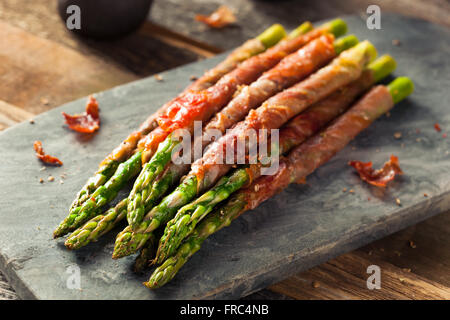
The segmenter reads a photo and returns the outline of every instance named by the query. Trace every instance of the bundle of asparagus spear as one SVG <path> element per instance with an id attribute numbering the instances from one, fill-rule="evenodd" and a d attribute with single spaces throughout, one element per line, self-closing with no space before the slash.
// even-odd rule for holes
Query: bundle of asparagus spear
<path id="1" fill-rule="evenodd" d="M 69 214 L 54 231 L 55 238 L 71 233 L 64 243 L 68 249 L 78 249 L 99 238 L 125 220 L 129 223 L 117 236 L 113 254 L 114 259 L 138 253 L 134 270 L 141 271 L 152 265 L 158 265 L 145 285 L 150 288 L 158 288 L 170 281 L 189 258 L 198 250 L 207 237 L 230 224 L 232 220 L 283 190 L 291 183 L 303 179 L 342 149 L 360 132 L 412 92 L 414 86 L 409 78 L 399 77 L 386 86 L 375 84 L 395 70 L 396 62 L 389 54 L 376 59 L 376 48 L 368 41 L 359 42 L 355 35 L 344 36 L 348 28 L 343 20 L 337 19 L 315 28 L 307 21 L 287 35 L 282 25 L 273 25 L 257 37 L 246 42 L 235 50 L 223 61 L 146 119 L 139 129 L 131 134 L 103 160 L 94 176 L 90 178 L 78 194 L 69 210 Z M 237 158 L 238 149 L 227 146 L 243 143 L 246 153 L 262 145 L 262 139 L 246 139 L 254 130 L 268 133 L 269 159 L 279 161 L 277 169 L 270 175 L 262 174 L 272 163 L 261 158 L 241 164 L 223 162 L 223 150 L 227 150 L 226 157 Z M 190 158 L 184 164 L 173 160 L 184 139 L 180 132 L 192 134 L 198 121 L 203 125 L 199 152 L 193 149 L 182 156 Z M 105 207 L 114 200 L 121 189 L 134 178 L 134 184 L 129 196 L 103 213 Z M 211 142 L 210 135 L 212 129 L 223 135 Z M 280 128 L 278 139 L 270 139 L 270 132 Z"/>

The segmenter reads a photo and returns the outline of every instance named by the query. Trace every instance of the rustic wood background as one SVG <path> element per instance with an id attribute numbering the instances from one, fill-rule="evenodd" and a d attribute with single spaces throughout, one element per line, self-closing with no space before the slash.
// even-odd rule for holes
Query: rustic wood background
<path id="1" fill-rule="evenodd" d="M 248 33 L 254 34 L 254 25 L 241 26 L 239 31 L 224 31 L 233 35 L 233 41 L 217 41 L 222 37 L 215 31 L 204 30 L 197 22 L 191 21 L 194 14 L 212 12 L 222 1 L 217 0 L 208 2 L 194 0 L 190 5 L 191 11 L 186 11 L 181 0 L 155 0 L 150 16 L 150 20 L 132 35 L 113 41 L 97 41 L 78 37 L 67 31 L 56 12 L 56 1 L 42 0 L 1 0 L 0 8 L 0 131 L 19 122 L 32 119 L 34 115 L 48 110 L 65 102 L 163 71 L 187 63 L 212 56 L 243 41 Z M 449 211 L 309 270 L 296 275 L 244 299 L 450 299 L 450 213 Z M 296 20 L 317 20 L 350 13 L 363 14 L 369 4 L 379 4 L 383 12 L 394 12 L 417 17 L 450 27 L 450 3 L 446 0 L 349 0 L 345 1 L 297 1 L 302 13 Z M 231 1 L 231 5 L 239 17 L 251 14 L 252 9 L 269 15 L 273 1 Z M 373 264 L 380 266 L 382 273 L 382 290 L 368 290 L 366 286 L 367 267 Z M 20 299 L 0 272 L 0 299 Z"/>

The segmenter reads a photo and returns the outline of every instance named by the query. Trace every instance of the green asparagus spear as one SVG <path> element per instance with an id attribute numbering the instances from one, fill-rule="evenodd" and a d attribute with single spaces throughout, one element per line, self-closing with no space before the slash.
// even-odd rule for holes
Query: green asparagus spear
<path id="1" fill-rule="evenodd" d="M 230 225 L 231 221 L 237 218 L 243 211 L 246 205 L 245 199 L 242 195 L 236 194 L 223 206 L 209 215 L 195 228 L 193 232 L 182 244 L 178 249 L 175 254 L 165 260 L 152 274 L 148 282 L 143 283 L 145 286 L 151 289 L 157 289 L 172 280 L 182 266 L 198 251 L 205 240 L 211 235 L 223 228 Z"/>
<path id="2" fill-rule="evenodd" d="M 126 217 L 127 211 L 127 199 L 124 199 L 113 208 L 109 209 L 104 215 L 99 215 L 93 218 L 82 227 L 74 231 L 68 238 L 65 243 L 66 247 L 73 250 L 78 249 L 88 244 L 89 242 L 97 240 L 116 226 Z M 158 189 L 158 194 L 166 192 L 161 190 L 175 184 L 175 180 L 178 181 L 180 176 L 176 170 L 179 168 L 173 167 L 171 172 L 166 174 L 164 179 L 158 180 L 158 183 L 155 183 L 154 189 Z M 160 198 L 154 198 L 150 203 L 154 203 Z M 156 242 L 155 247 L 154 253 L 156 253 Z M 152 236 L 151 234 L 150 241 Z"/>
<path id="3" fill-rule="evenodd" d="M 65 246 L 69 249 L 73 250 L 78 249 L 84 246 L 93 241 L 97 241 L 101 237 L 112 229 L 121 221 L 126 217 L 126 213 L 127 199 L 122 199 L 115 207 L 110 209 L 103 215 L 99 215 L 94 217 L 81 227 L 76 230 L 67 238 L 65 242 Z"/>
<path id="4" fill-rule="evenodd" d="M 111 160 L 106 163 L 100 167 L 93 177 L 91 177 L 79 192 L 76 197 L 71 206 L 69 212 L 83 204 L 92 194 L 96 189 L 102 185 L 104 185 L 113 174 L 119 165 L 118 161 Z"/>
<path id="5" fill-rule="evenodd" d="M 247 183 L 250 178 L 246 169 L 239 169 L 229 176 L 225 176 L 221 178 L 216 186 L 211 190 L 205 193 L 193 202 L 181 208 L 173 219 L 168 222 L 163 235 L 161 238 L 156 256 L 155 263 L 160 264 L 168 257 L 172 255 L 178 247 L 182 240 L 192 232 L 198 222 L 204 218 L 217 204 L 226 199 L 235 191 L 239 189 Z"/>
<path id="6" fill-rule="evenodd" d="M 220 209 L 216 210 L 207 217 L 197 226 L 189 237 L 183 242 L 174 255 L 165 260 L 163 264 L 156 269 L 152 274 L 148 282 L 143 284 L 151 289 L 157 289 L 171 281 L 183 265 L 198 251 L 205 240 L 211 235 L 223 228 L 229 225 L 232 221 L 251 208 L 248 202 L 249 200 L 248 194 L 259 193 L 251 186 L 245 190 L 235 193 Z M 327 145 L 319 143 L 313 143 L 307 146 L 302 150 L 303 158 L 292 158 L 296 161 L 303 161 L 304 158 L 320 158 L 319 153 L 327 154 L 321 161 L 315 162 L 313 167 L 309 168 L 311 172 L 321 165 L 332 155 L 346 145 L 346 142 L 338 145 L 332 144 Z M 411 80 L 405 77 L 400 77 L 390 83 L 387 87 L 394 103 L 396 103 L 407 97 L 413 90 L 413 84 Z M 276 179 L 287 178 L 292 181 L 305 177 L 299 172 L 292 170 L 292 177 L 286 176 L 277 176 Z M 370 119 L 363 119 L 372 123 L 379 115 L 378 111 L 365 114 L 365 118 L 370 115 Z M 253 207 L 265 200 L 265 197 L 254 197 L 258 199 L 258 204 L 252 204 Z M 351 137 L 344 134 L 340 137 L 344 140 L 351 139 Z M 265 185 L 270 189 L 272 185 L 277 185 L 276 180 L 271 183 Z M 355 134 L 364 128 L 364 125 L 355 130 Z M 270 194 L 277 190 L 277 186 L 274 190 L 270 190 Z M 375 108 L 379 106 L 373 105 L 368 108 Z M 345 120 L 352 121 L 351 117 Z M 388 110 L 393 104 L 385 109 Z M 327 149 L 336 149 L 332 151 Z"/>
<path id="7" fill-rule="evenodd" d="M 115 206 L 117 207 L 111 209 L 103 215 L 96 216 L 86 223 L 86 227 L 84 226 L 74 231 L 66 241 L 66 246 L 70 249 L 77 249 L 88 244 L 89 242 L 97 240 L 98 238 L 106 233 L 116 226 L 126 216 L 127 208 L 127 201 L 121 201 Z M 154 183 L 152 190 L 146 201 L 150 206 L 155 204 L 166 191 L 178 181 L 184 173 L 184 171 L 180 171 L 180 167 L 173 166 L 169 168 L 166 171 L 163 178 Z M 88 235 L 88 230 L 95 228 L 95 232 L 101 229 L 93 225 L 96 223 L 102 223 L 101 232 L 97 232 L 98 234 L 94 236 Z M 120 215 L 118 212 L 120 209 Z"/>
<path id="8" fill-rule="evenodd" d="M 282 155 L 311 136 L 346 109 L 357 96 L 366 90 L 374 83 L 385 77 L 395 69 L 396 65 L 395 60 L 391 57 L 386 55 L 379 58 L 370 64 L 359 79 L 340 90 L 313 106 L 290 122 L 287 128 L 291 130 L 286 135 L 282 128 L 278 148 L 278 152 Z M 197 224 L 201 220 L 219 203 L 228 198 L 231 194 L 261 175 L 262 164 L 258 163 L 237 169 L 229 175 L 221 178 L 215 187 L 205 193 L 194 201 L 182 207 L 173 219 L 168 222 L 160 242 L 155 262 L 159 264 L 173 254 L 184 238 L 190 234 Z M 308 119 L 306 125 L 304 119 Z"/>
<path id="9" fill-rule="evenodd" d="M 196 193 L 195 187 L 196 185 L 196 177 L 192 177 L 187 179 L 170 194 L 166 197 L 155 207 L 147 214 L 145 219 L 140 223 L 138 228 L 134 232 L 129 225 L 117 236 L 113 255 L 113 259 L 120 258 L 134 253 L 143 246 L 150 236 L 152 232 L 160 226 L 168 222 L 175 214 L 178 209 L 185 203 L 194 197 Z"/>
<path id="10" fill-rule="evenodd" d="M 117 194 L 127 181 L 136 175 L 139 171 L 141 167 L 141 152 L 137 152 L 129 159 L 125 162 L 119 165 L 116 172 L 106 184 L 100 187 L 92 194 L 90 198 L 81 205 L 73 209 L 69 214 L 53 233 L 54 238 L 62 236 L 78 228 L 85 222 L 99 214 L 102 207 L 115 198 Z"/>
<path id="11" fill-rule="evenodd" d="M 145 245 L 141 250 L 135 261 L 133 269 L 135 273 L 140 273 L 146 269 L 150 264 L 150 261 L 153 259 L 156 252 L 157 238 L 154 234 L 152 234 Z"/>

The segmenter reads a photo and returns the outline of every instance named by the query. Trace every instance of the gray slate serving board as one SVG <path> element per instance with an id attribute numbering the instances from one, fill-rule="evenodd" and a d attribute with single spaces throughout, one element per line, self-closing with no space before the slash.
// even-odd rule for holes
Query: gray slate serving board
<path id="1" fill-rule="evenodd" d="M 307 185 L 293 185 L 284 192 L 236 220 L 232 225 L 208 239 L 203 247 L 185 266 L 171 283 L 157 291 L 149 291 L 140 284 L 147 276 L 138 276 L 131 272 L 133 256 L 117 261 L 110 260 L 115 232 L 75 253 L 65 250 L 62 240 L 51 240 L 52 230 L 66 214 L 73 197 L 103 157 L 147 115 L 187 85 L 192 74 L 200 75 L 206 68 L 215 64 L 221 57 L 193 64 L 164 73 L 162 82 L 149 78 L 97 94 L 101 107 L 102 129 L 89 139 L 71 132 L 62 125 L 61 111 L 72 113 L 83 111 L 86 99 L 75 101 L 36 117 L 36 124 L 22 123 L 0 134 L 0 149 L 2 153 L 0 168 L 0 267 L 22 298 L 45 299 L 148 299 L 237 298 L 265 287 L 288 276 L 311 267 L 446 210 L 450 209 L 450 138 L 443 138 L 442 133 L 450 128 L 450 116 L 448 104 L 450 100 L 450 31 L 426 22 L 393 15 L 382 15 L 382 30 L 370 31 L 359 17 L 344 17 L 353 33 L 361 39 L 370 39 L 382 53 L 390 53 L 398 60 L 396 75 L 410 76 L 416 84 L 416 92 L 392 111 L 390 117 L 382 117 L 333 159 L 309 177 Z M 398 155 L 405 175 L 395 181 L 385 193 L 362 182 L 347 164 L 348 159 L 373 160 L 376 166 L 380 166 L 393 154 Z M 44 150 L 63 159 L 65 166 L 39 171 L 42 165 L 34 156 L 32 144 L 35 139 L 43 140 Z M 81 290 L 68 289 L 66 284 L 70 275 L 67 268 L 75 264 L 81 268 Z M 57 181 L 40 184 L 37 180 L 52 174 Z M 438 121 L 444 131 L 437 133 L 432 125 Z M 397 141 L 392 135 L 399 130 L 403 137 Z M 68 175 L 63 184 L 58 182 L 61 173 Z M 344 187 L 355 190 L 354 194 L 341 192 Z M 400 46 L 391 45 L 394 38 L 402 41 Z M 402 207 L 395 204 L 395 198 L 401 199 Z"/>

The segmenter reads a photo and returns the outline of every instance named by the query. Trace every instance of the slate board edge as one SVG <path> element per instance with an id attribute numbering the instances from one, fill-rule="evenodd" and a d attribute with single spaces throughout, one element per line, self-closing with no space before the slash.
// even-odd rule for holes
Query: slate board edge
<path id="1" fill-rule="evenodd" d="M 380 221 L 357 230 L 352 234 L 344 239 L 335 242 L 333 248 L 339 248 L 330 250 L 328 246 L 323 247 L 313 255 L 302 257 L 304 252 L 300 252 L 287 264 L 282 264 L 282 260 L 278 262 L 281 268 L 273 269 L 269 271 L 260 270 L 254 273 L 254 277 L 250 282 L 248 277 L 242 281 L 232 281 L 226 286 L 222 286 L 221 289 L 226 288 L 225 290 L 218 294 L 211 292 L 199 297 L 195 297 L 195 299 L 235 299 L 249 295 L 260 290 L 264 289 L 293 275 L 307 270 L 339 256 L 365 246 L 370 243 L 412 226 L 438 214 L 446 212 L 440 209 L 441 207 L 450 208 L 450 192 L 439 195 L 432 200 L 425 200 L 417 204 L 413 207 L 407 207 L 394 216 L 388 217 L 388 219 Z M 250 290 L 239 293 L 237 295 L 233 293 L 233 288 L 239 287 L 239 285 L 245 285 L 245 281 L 259 284 Z M 285 269 L 289 264 L 290 269 Z M 369 233 L 372 237 L 366 237 Z M 265 281 L 259 279 L 271 279 Z"/>

